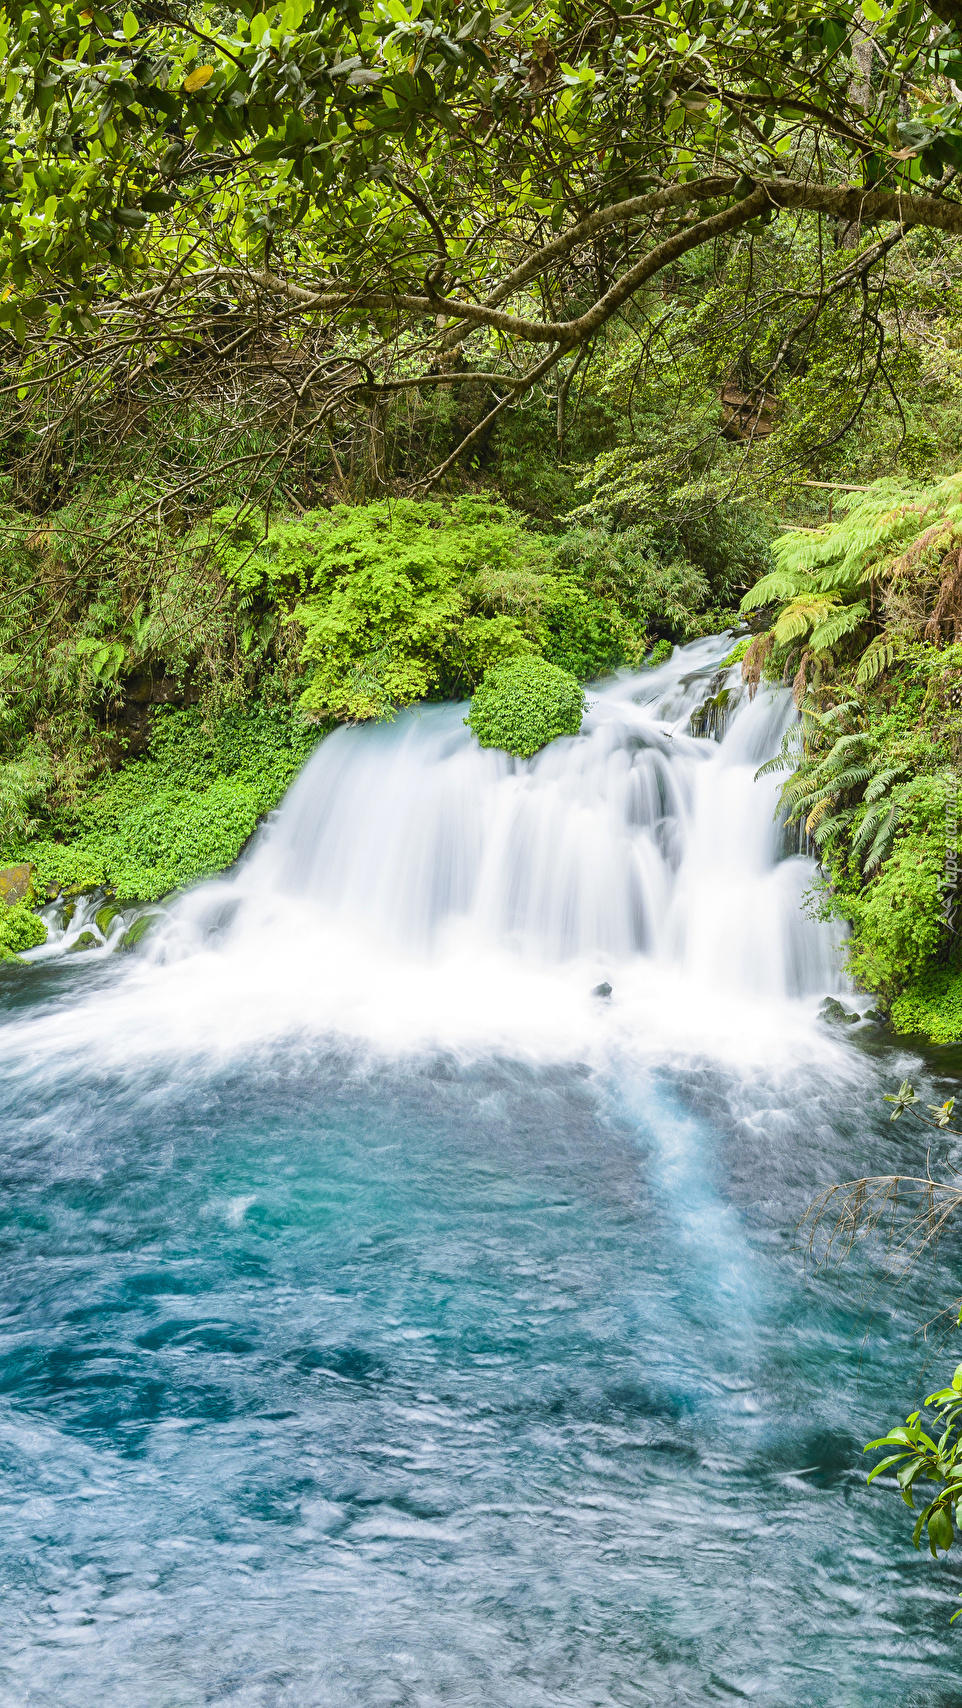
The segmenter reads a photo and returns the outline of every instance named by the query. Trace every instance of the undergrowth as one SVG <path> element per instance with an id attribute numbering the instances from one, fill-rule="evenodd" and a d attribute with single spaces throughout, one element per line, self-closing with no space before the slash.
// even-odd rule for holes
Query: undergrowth
<path id="1" fill-rule="evenodd" d="M 210 720 L 199 707 L 158 709 L 148 753 L 113 773 L 107 773 L 77 801 L 52 813 L 31 837 L 8 843 L 1 855 L 5 861 L 31 860 L 39 895 L 105 886 L 123 901 L 150 901 L 225 867 L 235 860 L 262 817 L 275 805 L 317 740 L 319 731 L 284 708 L 229 712 Z"/>

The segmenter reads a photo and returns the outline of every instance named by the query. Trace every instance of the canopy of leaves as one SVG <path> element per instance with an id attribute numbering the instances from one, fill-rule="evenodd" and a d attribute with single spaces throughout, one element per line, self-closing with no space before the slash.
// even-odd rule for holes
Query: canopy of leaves
<path id="1" fill-rule="evenodd" d="M 0 13 L 0 327 L 7 328 L 7 420 L 14 435 L 39 425 L 67 464 L 79 397 L 102 425 L 120 406 L 128 423 L 203 383 L 209 401 L 229 399 L 234 432 L 217 465 L 248 484 L 271 480 L 345 409 L 381 408 L 406 390 L 476 387 L 477 419 L 420 482 L 440 481 L 527 389 L 556 376 L 559 444 L 577 358 L 656 276 L 779 218 L 811 213 L 855 237 L 856 255 L 827 271 L 822 237 L 810 259 L 806 305 L 738 409 L 757 425 L 770 382 L 841 291 L 861 298 L 868 278 L 913 225 L 962 234 L 962 208 L 949 179 L 962 162 L 962 131 L 953 90 L 962 68 L 958 13 L 951 1 L 820 5 L 817 0 L 778 0 L 766 7 L 707 0 L 585 6 L 512 0 L 500 11 L 384 0 L 372 5 L 246 0 L 230 15 L 217 6 L 34 6 L 15 0 Z M 202 477 L 190 465 L 165 476 L 144 507 L 191 497 Z M 881 372 L 882 346 L 865 354 L 866 385 Z M 862 233 L 881 223 L 890 235 L 864 244 Z"/>

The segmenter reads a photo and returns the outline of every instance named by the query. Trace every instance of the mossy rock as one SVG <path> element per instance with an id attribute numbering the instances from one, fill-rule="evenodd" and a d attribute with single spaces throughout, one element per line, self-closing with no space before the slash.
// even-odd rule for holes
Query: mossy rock
<path id="1" fill-rule="evenodd" d="M 33 900 L 33 868 L 30 863 L 25 862 L 0 868 L 0 901 L 10 908 L 22 902 Z"/>
<path id="2" fill-rule="evenodd" d="M 121 909 L 116 903 L 106 903 L 97 912 L 95 916 L 95 924 L 99 932 L 106 938 L 110 925 L 121 913 Z"/>
<path id="3" fill-rule="evenodd" d="M 466 721 L 482 747 L 497 747 L 520 758 L 528 758 L 559 736 L 579 734 L 585 709 L 585 695 L 574 676 L 540 656 L 528 655 L 506 661 L 487 672 L 472 701 Z"/>
<path id="4" fill-rule="evenodd" d="M 100 947 L 100 940 L 94 932 L 89 930 L 83 930 L 69 947 L 67 953 L 78 952 Z"/>
<path id="5" fill-rule="evenodd" d="M 156 913 L 144 912 L 135 917 L 125 932 L 121 946 L 124 953 L 133 950 L 142 942 L 156 924 L 160 916 Z"/>

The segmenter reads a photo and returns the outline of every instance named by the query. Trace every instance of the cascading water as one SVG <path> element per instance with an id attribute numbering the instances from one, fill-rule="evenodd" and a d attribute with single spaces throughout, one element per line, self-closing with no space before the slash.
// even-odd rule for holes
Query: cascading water
<path id="1" fill-rule="evenodd" d="M 582 737 L 555 742 L 529 763 L 479 749 L 464 726 L 462 707 L 438 707 L 405 714 L 392 728 L 341 731 L 326 740 L 291 791 L 275 823 L 235 881 L 239 932 L 260 921 L 264 896 L 298 899 L 320 920 L 373 942 L 428 958 L 458 945 L 476 952 L 505 949 L 546 966 L 578 959 L 624 965 L 640 954 L 701 984 L 766 998 L 805 995 L 835 987 L 837 956 L 830 932 L 803 917 L 798 902 L 812 871 L 806 860 L 781 860 L 774 810 L 780 778 L 755 782 L 758 767 L 776 753 L 794 709 L 787 691 L 736 700 L 728 731 L 720 742 L 693 739 L 684 729 L 705 696 L 721 647 L 712 639 L 675 654 L 673 662 L 594 695 Z M 203 928 L 210 897 L 202 891 L 180 917 Z"/>
<path id="2" fill-rule="evenodd" d="M 842 983 L 837 940 L 801 906 L 813 866 L 789 851 L 775 813 L 780 778 L 757 775 L 794 715 L 787 692 L 741 693 L 737 672 L 718 679 L 728 641 L 715 638 L 594 694 L 583 733 L 522 764 L 476 748 L 457 708 L 431 708 L 326 739 L 237 870 L 178 899 L 138 955 L 38 953 L 31 968 L 0 969 L 0 1105 L 4 1113 L 0 1397 L 6 1622 L 0 1705 L 75 1708 L 96 1695 L 129 1708 L 294 1708 L 501 1703 L 513 1708 L 751 1700 L 768 1708 L 948 1704 L 957 1698 L 946 1570 L 910 1550 L 899 1503 L 864 1489 L 859 1444 L 913 1403 L 915 1356 L 903 1322 L 884 1307 L 861 1346 L 859 1276 L 809 1277 L 791 1243 L 794 1223 L 823 1182 L 894 1164 L 879 1092 L 907 1068 L 867 1025 L 835 1032 L 817 1018 L 819 999 Z M 707 697 L 722 702 L 711 739 L 690 734 Z"/>

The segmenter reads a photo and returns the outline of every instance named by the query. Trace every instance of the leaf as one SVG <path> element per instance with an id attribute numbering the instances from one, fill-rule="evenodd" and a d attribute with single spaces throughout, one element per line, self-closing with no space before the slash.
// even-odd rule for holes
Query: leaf
<path id="1" fill-rule="evenodd" d="M 205 86 L 213 75 L 214 67 L 209 65 L 204 65 L 196 68 L 184 79 L 183 86 L 184 90 L 190 94 L 194 93 Z"/>
<path id="2" fill-rule="evenodd" d="M 928 1531 L 930 1543 L 930 1547 L 933 1557 L 937 1557 L 937 1550 L 939 1546 L 947 1551 L 951 1548 L 954 1538 L 954 1531 L 951 1518 L 945 1507 L 939 1506 L 928 1521 Z"/>
<path id="3" fill-rule="evenodd" d="M 124 15 L 122 25 L 124 35 L 128 41 L 133 39 L 137 34 L 139 30 L 139 23 L 132 11 L 128 10 Z"/>

